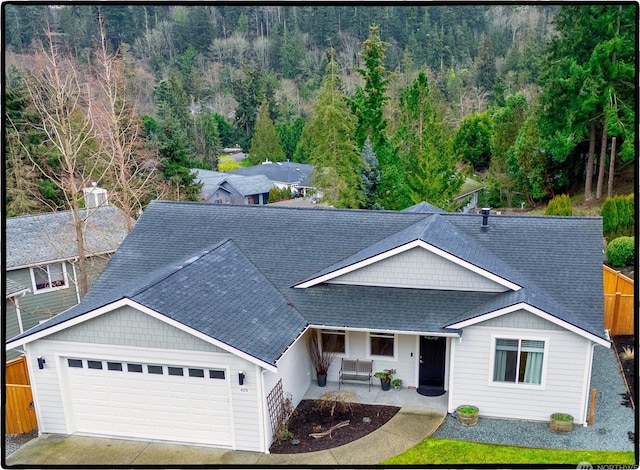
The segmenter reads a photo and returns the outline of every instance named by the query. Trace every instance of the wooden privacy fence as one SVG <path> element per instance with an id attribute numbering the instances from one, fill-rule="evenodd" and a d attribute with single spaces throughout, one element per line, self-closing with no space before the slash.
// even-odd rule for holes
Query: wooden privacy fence
<path id="1" fill-rule="evenodd" d="M 624 335 L 634 335 L 634 308 L 635 304 L 634 299 L 634 281 L 615 270 L 603 264 L 604 302 L 604 318 L 605 328 L 609 330 L 611 336 Z"/>
<path id="2" fill-rule="evenodd" d="M 5 425 L 7 434 L 22 434 L 32 431 L 38 427 L 37 422 L 27 367 L 25 355 L 6 363 L 5 408 Z"/>

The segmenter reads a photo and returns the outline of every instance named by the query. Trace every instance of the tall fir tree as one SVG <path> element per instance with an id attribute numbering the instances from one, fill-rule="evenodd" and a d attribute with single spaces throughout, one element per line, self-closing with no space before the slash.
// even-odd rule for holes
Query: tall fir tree
<path id="1" fill-rule="evenodd" d="M 269 110 L 266 100 L 261 105 L 257 116 L 254 133 L 252 139 L 248 159 L 250 164 L 257 165 L 267 160 L 274 162 L 284 161 L 286 158 L 285 154 L 280 144 L 276 129 L 269 115 Z"/>
<path id="2" fill-rule="evenodd" d="M 436 206 L 445 207 L 450 203 L 461 187 L 462 177 L 456 172 L 456 162 L 453 152 L 453 131 L 444 123 L 444 112 L 432 95 L 425 72 L 421 71 L 411 85 L 402 92 L 400 100 L 401 122 L 394 140 L 398 148 L 398 156 L 406 175 L 408 186 L 408 196 L 413 204 L 425 201 Z"/>
<path id="3" fill-rule="evenodd" d="M 361 208 L 364 202 L 362 174 L 364 163 L 354 138 L 357 123 L 355 117 L 350 112 L 346 96 L 340 90 L 341 84 L 338 66 L 330 50 L 330 59 L 323 82 L 322 88 L 311 117 L 303 131 L 303 139 L 309 139 L 307 143 L 310 149 L 310 162 L 314 167 L 314 184 L 322 191 L 324 200 L 335 207 L 350 208 Z"/>

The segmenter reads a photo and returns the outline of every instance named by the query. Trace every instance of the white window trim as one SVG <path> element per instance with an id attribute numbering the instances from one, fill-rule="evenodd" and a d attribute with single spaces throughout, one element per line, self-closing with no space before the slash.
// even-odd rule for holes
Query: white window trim
<path id="1" fill-rule="evenodd" d="M 349 357 L 349 331 L 345 330 L 338 330 L 322 328 L 317 330 L 318 338 L 320 346 L 322 348 L 322 332 L 338 334 L 344 334 L 345 338 L 345 353 L 329 353 L 338 358 Z"/>
<path id="2" fill-rule="evenodd" d="M 506 388 L 520 390 L 528 389 L 533 390 L 546 390 L 546 385 L 547 367 L 549 360 L 548 352 L 549 342 L 549 337 L 534 335 L 491 334 L 491 347 L 489 361 L 489 371 L 488 384 L 491 387 Z M 543 362 L 540 384 L 529 384 L 521 382 L 497 382 L 493 380 L 495 363 L 496 339 L 509 339 L 521 341 L 523 340 L 544 341 Z"/>
<path id="3" fill-rule="evenodd" d="M 30 267 L 30 274 L 32 285 L 34 295 L 36 295 L 64 289 L 68 289 L 70 286 L 68 275 L 67 273 L 66 262 L 62 261 L 46 264 Z M 63 286 L 59 286 L 40 289 L 37 288 L 34 270 L 36 268 L 46 268 L 50 277 L 49 267 L 57 264 L 61 264 L 62 268 L 63 276 L 65 283 Z"/>
<path id="4" fill-rule="evenodd" d="M 368 331 L 366 337 L 366 359 L 375 359 L 380 361 L 384 360 L 397 362 L 398 358 L 398 334 L 389 332 L 377 331 Z M 390 336 L 393 335 L 394 344 L 393 345 L 393 356 L 376 355 L 371 353 L 371 338 L 373 334 L 374 338 L 378 333 L 383 333 Z"/>

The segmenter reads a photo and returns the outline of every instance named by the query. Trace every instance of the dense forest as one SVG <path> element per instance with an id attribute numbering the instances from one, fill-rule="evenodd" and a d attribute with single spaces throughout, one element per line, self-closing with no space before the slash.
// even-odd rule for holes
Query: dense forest
<path id="1" fill-rule="evenodd" d="M 486 184 L 484 205 L 537 205 L 558 194 L 584 192 L 584 198 L 611 196 L 614 172 L 635 157 L 636 51 L 637 5 L 631 4 L 367 6 L 314 6 L 162 4 L 37 5 L 26 3 L 3 4 L 5 40 L 5 77 L 6 209 L 8 215 L 81 207 L 81 188 L 95 182 L 109 190 L 112 201 L 134 217 L 154 198 L 197 200 L 199 189 L 189 168 L 224 169 L 234 167 L 222 150 L 237 145 L 249 153 L 245 165 L 286 159 L 314 164 L 316 184 L 335 207 L 402 209 L 424 200 L 449 210 L 465 176 L 474 175 Z"/>

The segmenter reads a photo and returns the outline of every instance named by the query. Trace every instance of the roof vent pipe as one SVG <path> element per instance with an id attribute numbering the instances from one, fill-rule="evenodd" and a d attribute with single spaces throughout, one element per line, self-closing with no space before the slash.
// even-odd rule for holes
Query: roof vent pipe
<path id="1" fill-rule="evenodd" d="M 482 217 L 482 221 L 481 230 L 486 231 L 488 228 L 488 221 L 490 213 L 490 209 L 488 208 L 483 208 L 481 211 Z"/>

